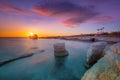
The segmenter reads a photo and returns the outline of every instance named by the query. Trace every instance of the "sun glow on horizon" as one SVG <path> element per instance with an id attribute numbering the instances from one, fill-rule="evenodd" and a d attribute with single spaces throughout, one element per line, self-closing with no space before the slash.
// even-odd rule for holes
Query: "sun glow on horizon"
<path id="1" fill-rule="evenodd" d="M 33 36 L 34 34 L 35 33 L 31 32 L 30 31 L 29 36 Z"/>

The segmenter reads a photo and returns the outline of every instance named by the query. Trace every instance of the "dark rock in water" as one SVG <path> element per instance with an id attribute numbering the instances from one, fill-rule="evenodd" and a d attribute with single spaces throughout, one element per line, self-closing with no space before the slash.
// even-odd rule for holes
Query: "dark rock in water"
<path id="1" fill-rule="evenodd" d="M 97 40 L 94 38 L 90 38 L 90 41 L 95 42 Z"/>
<path id="2" fill-rule="evenodd" d="M 63 57 L 68 56 L 68 53 L 66 49 L 65 48 L 65 44 L 63 43 L 58 43 L 54 45 L 54 55 L 57 57 Z"/>
<path id="3" fill-rule="evenodd" d="M 40 54 L 41 53 L 45 52 L 45 50 L 39 50 Z"/>
<path id="4" fill-rule="evenodd" d="M 104 53 L 104 49 L 107 44 L 107 42 L 95 42 L 97 43 L 93 43 L 90 47 L 87 53 L 87 63 L 85 65 L 86 68 L 89 68 L 97 62 L 100 58 L 104 56 L 105 52 Z"/>
<path id="5" fill-rule="evenodd" d="M 38 47 L 31 47 L 33 48 L 29 48 L 32 49 L 38 49 Z"/>
<path id="6" fill-rule="evenodd" d="M 1 62 L 0 63 L 0 67 L 4 65 L 17 60 L 20 59 L 32 56 L 34 54 L 32 53 L 28 54 L 26 54 L 19 57 L 18 57 L 11 59 Z"/>
<path id="7" fill-rule="evenodd" d="M 37 50 L 38 54 L 43 53 L 46 51 L 44 50 Z"/>
<path id="8" fill-rule="evenodd" d="M 30 35 L 29 38 L 30 39 L 34 39 L 32 40 L 37 39 L 38 39 L 38 35 L 36 34 L 32 34 L 34 35 Z"/>

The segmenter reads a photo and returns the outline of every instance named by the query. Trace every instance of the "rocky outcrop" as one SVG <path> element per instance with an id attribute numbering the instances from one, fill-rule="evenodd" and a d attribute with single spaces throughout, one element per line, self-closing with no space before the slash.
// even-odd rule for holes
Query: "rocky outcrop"
<path id="1" fill-rule="evenodd" d="M 57 57 L 63 57 L 68 56 L 68 53 L 65 47 L 65 43 L 56 43 L 54 46 L 54 55 Z"/>
<path id="2" fill-rule="evenodd" d="M 104 57 L 103 57 L 94 65 L 86 72 L 82 78 L 82 80 L 120 80 L 120 75 L 119 77 L 120 73 L 120 53 L 119 55 L 120 47 L 120 43 L 119 43 L 112 45 L 110 48 L 110 50 L 104 52 L 106 53 Z"/>
<path id="3" fill-rule="evenodd" d="M 85 65 L 86 68 L 89 68 L 90 67 L 97 62 L 100 58 L 104 56 L 105 52 L 104 54 L 104 49 L 107 44 L 106 42 L 96 42 L 92 44 L 89 49 L 87 53 L 87 63 Z"/>
<path id="4" fill-rule="evenodd" d="M 30 54 L 21 55 L 23 56 L 16 57 L 12 59 L 7 60 L 2 62 L 0 62 L 0 67 L 11 62 L 21 59 L 29 57 L 33 55 L 33 53 L 28 53 Z"/>

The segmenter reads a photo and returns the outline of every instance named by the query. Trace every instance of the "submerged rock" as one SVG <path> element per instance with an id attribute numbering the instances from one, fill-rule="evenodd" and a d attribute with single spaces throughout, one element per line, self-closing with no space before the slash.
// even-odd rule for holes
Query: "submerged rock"
<path id="1" fill-rule="evenodd" d="M 25 58 L 30 57 L 35 54 L 31 53 L 28 53 L 30 54 L 25 54 L 21 56 L 11 59 L 1 62 L 0 63 L 0 67 L 11 62 L 21 59 Z"/>
<path id="2" fill-rule="evenodd" d="M 68 53 L 65 47 L 65 43 L 56 43 L 54 46 L 54 55 L 57 57 L 63 57 L 68 56 Z"/>
<path id="3" fill-rule="evenodd" d="M 120 75 L 119 77 L 120 73 L 120 54 L 119 56 L 118 51 L 120 51 L 120 46 L 119 43 L 115 44 L 110 47 L 111 49 L 107 51 L 104 52 L 106 53 L 104 57 L 103 57 L 94 65 L 86 72 L 82 78 L 82 80 L 120 80 Z"/>
<path id="4" fill-rule="evenodd" d="M 89 68 L 90 67 L 97 62 L 100 58 L 104 56 L 105 52 L 104 54 L 104 49 L 107 44 L 107 42 L 96 42 L 92 44 L 91 45 L 87 53 L 87 63 L 85 65 L 86 68 Z"/>
<path id="5" fill-rule="evenodd" d="M 65 57 L 63 58 L 55 57 L 55 64 L 51 72 L 51 75 L 53 79 L 51 80 L 80 80 L 79 77 L 74 74 L 74 72 L 70 67 L 66 66 L 66 64 L 67 58 Z"/>

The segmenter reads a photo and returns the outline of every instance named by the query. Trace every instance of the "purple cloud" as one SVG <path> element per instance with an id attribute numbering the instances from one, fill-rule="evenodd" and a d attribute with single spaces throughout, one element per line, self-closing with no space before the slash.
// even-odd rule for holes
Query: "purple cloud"
<path id="1" fill-rule="evenodd" d="M 47 0 L 43 0 L 45 1 L 42 1 L 38 3 L 33 7 L 32 6 L 32 11 L 33 11 L 42 15 L 52 17 L 63 17 L 67 19 L 60 22 L 63 23 L 61 24 L 72 26 L 79 25 L 77 24 L 83 23 L 88 20 L 96 16 L 97 15 L 99 14 L 95 11 L 90 8 L 92 7 L 89 7 L 77 5 L 67 0 L 49 0 L 51 1 Z"/>
<path id="2" fill-rule="evenodd" d="M 105 23 L 113 20 L 113 17 L 109 16 L 99 16 L 101 17 L 97 17 L 92 20 L 96 23 Z"/>
<path id="3" fill-rule="evenodd" d="M 0 3 L 0 11 L 3 12 L 15 12 L 26 15 L 30 16 L 31 14 L 26 11 L 23 10 L 19 8 L 17 8 L 8 4 L 4 3 Z"/>

